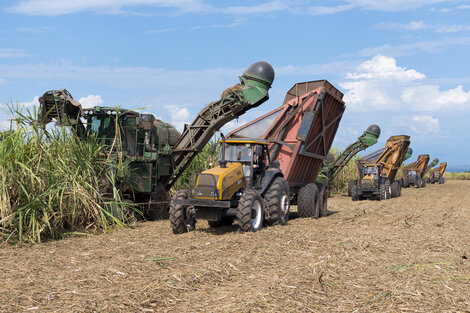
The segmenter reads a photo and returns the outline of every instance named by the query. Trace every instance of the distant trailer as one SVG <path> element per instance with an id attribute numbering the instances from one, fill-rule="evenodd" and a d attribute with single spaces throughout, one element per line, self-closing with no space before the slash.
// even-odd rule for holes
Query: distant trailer
<path id="1" fill-rule="evenodd" d="M 255 137 L 267 140 L 269 144 L 270 160 L 279 162 L 279 166 L 287 180 L 292 198 L 291 203 L 298 205 L 298 213 L 300 217 L 312 217 L 327 216 L 327 194 L 324 184 L 316 182 L 317 176 L 330 149 L 346 106 L 342 99 L 344 95 L 326 80 L 299 83 L 295 84 L 287 93 L 282 106 L 243 126 L 229 133 L 227 137 L 232 138 Z"/>

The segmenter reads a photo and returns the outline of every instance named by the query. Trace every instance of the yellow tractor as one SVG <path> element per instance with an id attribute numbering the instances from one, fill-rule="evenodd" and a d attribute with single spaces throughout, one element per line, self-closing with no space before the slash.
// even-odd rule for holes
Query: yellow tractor
<path id="1" fill-rule="evenodd" d="M 200 173 L 194 173 L 191 177 L 188 190 L 180 190 L 174 195 L 170 204 L 170 219 L 173 232 L 178 234 L 193 230 L 197 219 L 206 219 L 212 227 L 231 225 L 235 220 L 241 232 L 251 231 L 256 232 L 264 225 L 271 226 L 277 224 L 286 225 L 288 220 L 290 199 L 289 187 L 279 167 L 279 161 L 271 162 L 268 151 L 268 141 L 255 138 L 246 138 L 226 139 L 222 136 L 219 158 L 219 165 Z"/>

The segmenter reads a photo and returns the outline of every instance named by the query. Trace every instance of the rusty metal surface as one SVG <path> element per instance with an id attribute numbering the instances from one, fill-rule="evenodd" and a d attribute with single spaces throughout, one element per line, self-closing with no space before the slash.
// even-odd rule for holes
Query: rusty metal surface
<path id="1" fill-rule="evenodd" d="M 429 154 L 422 154 L 424 155 L 419 155 L 417 161 L 416 161 L 405 166 L 402 169 L 404 176 L 406 176 L 409 171 L 415 171 L 418 176 L 422 178 L 424 175 L 430 158 Z"/>
<path id="2" fill-rule="evenodd" d="M 278 160 L 282 171 L 290 187 L 292 192 L 308 183 L 315 182 L 323 161 L 326 157 L 331 146 L 341 119 L 345 106 L 342 100 L 343 94 L 326 80 L 296 83 L 287 93 L 282 106 L 243 126 L 229 133 L 227 137 L 240 137 L 246 134 L 255 135 L 259 138 L 266 139 L 270 144 L 269 148 L 271 161 Z M 263 125 L 263 120 L 267 120 L 276 116 L 274 122 L 269 121 L 268 125 Z M 260 134 L 255 133 L 260 129 L 265 131 Z"/>

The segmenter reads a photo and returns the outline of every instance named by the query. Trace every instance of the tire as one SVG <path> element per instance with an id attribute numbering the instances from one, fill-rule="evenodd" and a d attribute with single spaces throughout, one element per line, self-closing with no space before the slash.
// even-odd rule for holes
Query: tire
<path id="1" fill-rule="evenodd" d="M 315 183 L 310 183 L 300 188 L 298 196 L 298 217 L 311 217 L 318 218 L 319 214 L 317 202 L 318 202 L 318 189 Z"/>
<path id="2" fill-rule="evenodd" d="M 174 196 L 170 204 L 169 216 L 172 229 L 174 234 L 179 234 L 194 230 L 196 222 L 195 215 L 195 211 L 193 207 L 182 205 L 175 205 L 173 200 L 178 199 L 188 199 L 188 194 L 189 194 L 187 190 L 178 190 Z"/>
<path id="3" fill-rule="evenodd" d="M 348 184 L 348 196 L 352 196 L 352 190 L 355 185 L 357 185 L 357 180 L 350 180 Z"/>
<path id="4" fill-rule="evenodd" d="M 431 183 L 431 179 L 430 178 L 426 178 L 426 181 L 427 183 Z"/>
<path id="5" fill-rule="evenodd" d="M 438 183 L 440 184 L 444 184 L 444 178 L 442 175 L 440 178 L 439 176 Z"/>
<path id="6" fill-rule="evenodd" d="M 426 180 L 423 178 L 421 178 L 421 188 L 425 188 L 426 186 Z"/>
<path id="7" fill-rule="evenodd" d="M 289 219 L 290 201 L 289 187 L 287 181 L 282 177 L 276 177 L 268 188 L 266 192 L 264 197 L 267 202 L 267 206 L 265 210 L 265 221 L 266 225 L 271 226 L 278 224 L 282 225 L 286 225 Z"/>
<path id="8" fill-rule="evenodd" d="M 402 177 L 402 187 L 404 188 L 408 188 L 409 186 L 409 182 L 408 177 L 404 177 L 403 179 Z"/>
<path id="9" fill-rule="evenodd" d="M 400 185 L 399 187 L 399 182 L 395 180 L 395 181 L 392 182 L 391 187 L 391 198 L 395 198 L 399 197 L 399 191 Z"/>
<path id="10" fill-rule="evenodd" d="M 385 182 L 380 185 L 380 189 L 379 200 L 386 200 L 391 198 L 391 185 L 389 180 L 387 179 L 386 178 Z"/>
<path id="11" fill-rule="evenodd" d="M 247 189 L 243 194 L 240 200 L 237 208 L 237 212 L 235 220 L 237 221 L 238 227 L 241 232 L 255 232 L 261 229 L 263 224 L 263 218 L 264 214 L 263 205 L 263 200 L 259 192 L 252 189 Z"/>
<path id="12" fill-rule="evenodd" d="M 328 214 L 327 206 L 327 202 L 328 196 L 327 191 L 325 187 L 322 183 L 318 183 L 317 181 L 316 186 L 317 184 L 318 194 L 318 199 L 317 204 L 318 202 L 319 209 L 318 209 L 320 217 L 326 217 Z"/>
<path id="13" fill-rule="evenodd" d="M 354 185 L 351 191 L 351 193 L 352 201 L 356 201 L 361 200 L 361 190 L 359 185 Z"/>
<path id="14" fill-rule="evenodd" d="M 150 201 L 155 202 L 160 202 L 157 204 L 150 204 L 147 213 L 147 219 L 151 221 L 162 219 L 169 219 L 169 210 L 167 202 L 168 201 L 166 189 L 162 183 L 158 182 L 156 186 L 155 194 L 150 198 Z"/>
<path id="15" fill-rule="evenodd" d="M 399 183 L 398 185 L 398 197 L 401 197 L 402 193 L 402 187 Z"/>

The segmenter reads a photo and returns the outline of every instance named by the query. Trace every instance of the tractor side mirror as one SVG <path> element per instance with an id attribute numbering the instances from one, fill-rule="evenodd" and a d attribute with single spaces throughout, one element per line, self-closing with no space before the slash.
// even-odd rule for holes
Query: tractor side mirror
<path id="1" fill-rule="evenodd" d="M 212 143 L 210 147 L 210 155 L 214 155 L 216 151 L 216 144 Z"/>

